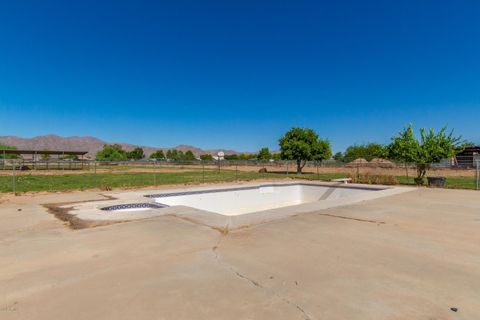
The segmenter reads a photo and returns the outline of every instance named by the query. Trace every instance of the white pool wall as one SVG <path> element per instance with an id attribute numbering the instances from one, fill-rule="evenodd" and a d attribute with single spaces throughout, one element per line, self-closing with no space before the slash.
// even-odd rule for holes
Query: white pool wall
<path id="1" fill-rule="evenodd" d="M 371 192 L 377 190 L 315 185 L 297 184 L 290 184 L 286 185 L 268 185 L 251 188 L 229 190 L 227 189 L 214 192 L 198 193 L 174 195 L 156 198 L 156 202 L 172 206 L 185 206 L 229 216 L 241 215 L 247 213 L 267 210 L 296 205 L 329 199 L 337 199 L 354 195 Z"/>

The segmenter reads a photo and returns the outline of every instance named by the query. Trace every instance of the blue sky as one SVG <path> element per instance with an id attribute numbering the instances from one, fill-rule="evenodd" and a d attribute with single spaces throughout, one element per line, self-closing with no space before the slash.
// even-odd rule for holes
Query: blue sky
<path id="1" fill-rule="evenodd" d="M 309 127 L 330 140 L 335 151 L 342 150 L 353 143 L 376 142 L 385 143 L 406 124 L 438 128 L 447 125 L 467 139 L 480 143 L 480 1 L 125 1 L 18 1 L 0 1 L 0 135 L 15 135 L 26 137 L 52 133 L 64 136 L 95 136 L 105 140 L 166 147 L 189 143 L 204 148 L 230 148 L 252 152 L 264 146 L 277 150 L 280 135 L 293 126 Z"/>

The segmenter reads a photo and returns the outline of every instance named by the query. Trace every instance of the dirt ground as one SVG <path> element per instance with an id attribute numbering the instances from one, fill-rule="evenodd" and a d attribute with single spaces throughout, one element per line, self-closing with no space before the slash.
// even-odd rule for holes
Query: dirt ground
<path id="1" fill-rule="evenodd" d="M 50 193 L 4 199 L 0 207 L 0 319 L 296 319 L 477 319 L 480 314 L 480 201 L 479 192 L 463 190 L 420 189 L 415 191 L 347 206 L 305 214 L 224 234 L 210 228 L 170 216 L 80 230 L 69 229 L 42 206 L 46 203 L 98 200 L 110 195 L 91 192 Z"/>
<path id="2" fill-rule="evenodd" d="M 212 165 L 203 166 L 201 165 L 162 165 L 162 167 L 153 168 L 132 166 L 127 168 L 109 167 L 97 167 L 96 173 L 132 173 L 139 172 L 151 173 L 155 172 L 160 173 L 185 172 L 195 170 L 202 170 L 202 168 L 210 170 L 218 170 L 218 166 Z M 395 176 L 403 176 L 407 174 L 412 177 L 416 175 L 416 170 L 412 167 L 408 168 L 402 167 L 387 168 L 377 167 L 348 167 L 318 167 L 318 173 L 337 173 L 356 174 L 357 172 L 363 174 L 367 173 L 380 175 Z M 241 171 L 258 172 L 261 168 L 266 168 L 268 172 L 295 173 L 296 168 L 292 164 L 288 167 L 283 165 L 268 164 L 264 165 L 263 164 L 246 166 L 224 165 L 219 169 L 230 170 L 237 170 Z M 468 177 L 476 177 L 476 169 L 442 168 L 431 168 L 428 172 L 428 176 L 440 176 L 453 177 L 457 176 Z M 85 170 L 52 169 L 48 170 L 36 170 L 16 171 L 15 174 L 20 175 L 27 175 L 31 174 L 48 175 L 75 174 L 83 174 L 88 173 L 93 174 L 93 170 Z M 313 166 L 306 166 L 303 170 L 304 173 L 317 173 L 317 167 Z M 0 170 L 0 175 L 12 175 L 12 170 Z"/>

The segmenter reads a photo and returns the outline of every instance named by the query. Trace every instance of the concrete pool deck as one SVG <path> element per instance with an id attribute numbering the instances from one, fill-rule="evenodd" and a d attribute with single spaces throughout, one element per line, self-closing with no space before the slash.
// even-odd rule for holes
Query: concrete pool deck
<path id="1" fill-rule="evenodd" d="M 223 234 L 211 228 L 169 215 L 100 227 L 75 230 L 66 227 L 41 205 L 46 203 L 100 200 L 105 196 L 94 192 L 83 192 L 1 198 L 0 215 L 0 319 L 354 319 L 477 319 L 480 313 L 480 192 L 463 190 L 423 189 L 301 215 Z"/>

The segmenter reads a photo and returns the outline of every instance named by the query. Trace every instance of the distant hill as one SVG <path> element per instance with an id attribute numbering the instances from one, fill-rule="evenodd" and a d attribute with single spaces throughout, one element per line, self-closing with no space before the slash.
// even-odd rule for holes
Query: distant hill
<path id="1" fill-rule="evenodd" d="M 2 144 L 16 147 L 18 149 L 41 150 L 49 150 L 53 151 L 58 150 L 67 151 L 88 151 L 88 156 L 92 157 L 106 144 L 111 144 L 117 142 L 107 142 L 94 137 L 87 136 L 83 137 L 62 137 L 55 135 L 46 135 L 29 138 L 24 138 L 13 136 L 0 136 L 0 144 Z M 160 150 L 176 149 L 184 152 L 190 149 L 197 157 L 201 154 L 216 154 L 220 151 L 222 151 L 226 154 L 236 154 L 240 153 L 234 150 L 214 149 L 204 150 L 200 148 L 188 145 L 179 145 L 172 148 L 141 146 L 124 143 L 118 143 L 125 151 L 130 151 L 137 147 L 142 147 L 147 157 L 148 156 L 155 151 Z"/>

